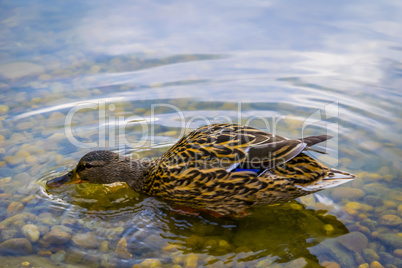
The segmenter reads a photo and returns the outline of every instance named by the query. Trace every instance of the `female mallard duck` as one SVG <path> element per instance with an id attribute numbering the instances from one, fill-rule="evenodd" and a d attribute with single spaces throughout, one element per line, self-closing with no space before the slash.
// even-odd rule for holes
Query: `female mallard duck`
<path id="1" fill-rule="evenodd" d="M 179 205 L 212 212 L 216 215 L 241 215 L 247 207 L 283 202 L 328 188 L 339 185 L 354 179 L 354 175 L 341 171 L 328 168 L 302 152 L 309 150 L 321 152 L 310 147 L 332 137 L 327 135 L 314 136 L 293 140 L 269 133 L 250 127 L 232 124 L 215 124 L 202 127 L 186 135 L 161 157 L 155 160 L 146 162 L 137 160 L 108 151 L 95 151 L 88 153 L 82 157 L 76 168 L 64 176 L 48 181 L 47 185 L 53 187 L 69 183 L 80 183 L 84 182 L 105 184 L 116 182 L 125 182 L 135 191 L 173 201 Z"/>

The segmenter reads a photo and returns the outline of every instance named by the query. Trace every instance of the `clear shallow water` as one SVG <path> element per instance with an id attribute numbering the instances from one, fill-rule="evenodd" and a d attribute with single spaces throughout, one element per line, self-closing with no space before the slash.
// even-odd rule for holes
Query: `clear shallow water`
<path id="1" fill-rule="evenodd" d="M 161 2 L 149 1 L 113 3 L 90 1 L 72 6 L 70 2 L 52 3 L 44 1 L 34 3 L 3 1 L 1 5 L 0 50 L 0 146 L 1 260 L 11 265 L 28 261 L 32 265 L 50 267 L 61 263 L 73 266 L 170 266 L 194 267 L 203 265 L 236 267 L 319 266 L 334 262 L 343 267 L 354 267 L 364 263 L 380 262 L 383 266 L 398 267 L 401 261 L 401 140 L 401 38 L 402 10 L 398 1 L 367 1 L 328 3 L 309 1 L 300 6 L 287 2 L 265 1 L 214 3 Z M 335 137 L 325 145 L 331 154 L 319 158 L 325 164 L 357 174 L 359 179 L 338 190 L 326 190 L 308 198 L 281 205 L 255 209 L 250 216 L 239 220 L 222 220 L 206 215 L 196 216 L 180 215 L 171 211 L 171 204 L 135 193 L 121 184 L 106 186 L 77 185 L 47 190 L 44 182 L 71 169 L 83 154 L 93 149 L 106 149 L 144 157 L 157 157 L 168 149 L 184 132 L 209 122 L 230 121 L 251 125 L 292 138 L 313 134 L 329 134 Z M 41 232 L 36 242 L 33 231 L 26 232 L 26 224 L 34 224 Z M 99 143 L 92 148 L 81 148 L 74 142 Z M 83 102 L 97 105 L 73 113 Z M 118 126 L 125 125 L 124 120 L 130 121 L 123 132 Z M 73 140 L 66 133 L 66 129 L 72 129 Z M 26 237 L 31 241 L 13 240 Z M 65 118 L 74 115 L 70 121 Z"/>

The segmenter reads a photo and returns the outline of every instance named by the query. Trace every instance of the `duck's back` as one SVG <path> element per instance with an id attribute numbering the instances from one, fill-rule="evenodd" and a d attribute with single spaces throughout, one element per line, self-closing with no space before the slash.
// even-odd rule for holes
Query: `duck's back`
<path id="1" fill-rule="evenodd" d="M 307 188 L 330 174 L 331 170 L 301 152 L 312 145 L 330 137 L 325 135 L 317 136 L 303 140 L 291 140 L 253 128 L 238 125 L 222 124 L 216 124 L 202 127 L 186 135 L 161 157 L 149 171 L 143 191 L 148 194 L 174 201 L 179 204 L 212 211 L 223 215 L 239 213 L 249 206 L 254 205 L 270 204 L 289 200 L 324 188 Z"/>

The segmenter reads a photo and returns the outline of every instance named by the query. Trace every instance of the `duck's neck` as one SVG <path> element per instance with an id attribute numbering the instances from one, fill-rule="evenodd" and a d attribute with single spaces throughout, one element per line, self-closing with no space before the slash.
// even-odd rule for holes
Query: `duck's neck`
<path id="1" fill-rule="evenodd" d="M 134 190 L 138 192 L 143 192 L 145 179 L 146 179 L 146 175 L 147 171 L 151 165 L 153 161 L 146 161 L 134 160 L 129 157 L 121 157 L 119 161 L 120 165 L 119 172 L 120 175 L 118 181 L 125 182 Z"/>

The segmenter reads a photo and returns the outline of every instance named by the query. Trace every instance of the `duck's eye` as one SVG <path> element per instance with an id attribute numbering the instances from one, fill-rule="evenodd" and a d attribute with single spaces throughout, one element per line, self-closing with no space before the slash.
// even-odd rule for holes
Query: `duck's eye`
<path id="1" fill-rule="evenodd" d="M 93 165 L 89 163 L 86 163 L 85 165 L 85 169 L 86 167 L 88 169 L 93 167 Z"/>

